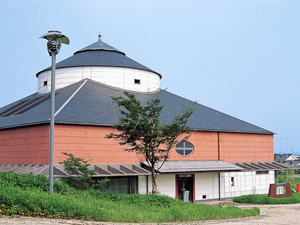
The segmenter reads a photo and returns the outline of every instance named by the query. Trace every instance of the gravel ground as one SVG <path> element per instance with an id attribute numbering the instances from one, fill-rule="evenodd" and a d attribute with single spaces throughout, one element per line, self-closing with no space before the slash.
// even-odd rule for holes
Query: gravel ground
<path id="1" fill-rule="evenodd" d="M 300 224 L 300 204 L 284 205 L 249 205 L 237 204 L 238 207 L 245 208 L 250 208 L 255 206 L 260 208 L 261 212 L 259 216 L 254 217 L 250 217 L 238 219 L 222 220 L 200 221 L 189 222 L 179 223 L 164 223 L 170 225 L 176 225 L 183 224 L 181 225 L 196 224 L 212 224 L 233 225 L 244 224 L 242 225 L 262 224 L 260 225 L 271 224 L 280 224 L 284 225 L 289 224 Z M 17 216 L 13 217 L 6 217 L 2 216 L 0 219 L 0 224 L 6 224 L 15 225 L 19 224 L 36 225 L 48 225 L 52 224 L 69 225 L 118 225 L 116 224 L 125 225 L 129 225 L 129 223 L 118 223 L 96 222 L 90 221 L 68 220 L 48 219 L 42 218 L 20 217 Z M 147 225 L 152 225 L 151 223 Z"/>

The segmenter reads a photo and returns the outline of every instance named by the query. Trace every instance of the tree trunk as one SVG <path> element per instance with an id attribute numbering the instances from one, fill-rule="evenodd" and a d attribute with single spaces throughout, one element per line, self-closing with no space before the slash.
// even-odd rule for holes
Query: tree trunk
<path id="1" fill-rule="evenodd" d="M 152 194 L 157 194 L 157 186 L 156 182 L 155 169 L 153 168 L 151 168 L 152 183 Z"/>

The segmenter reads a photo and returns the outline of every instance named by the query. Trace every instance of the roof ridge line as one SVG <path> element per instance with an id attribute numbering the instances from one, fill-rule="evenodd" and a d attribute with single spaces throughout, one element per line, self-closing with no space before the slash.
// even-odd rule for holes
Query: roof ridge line
<path id="1" fill-rule="evenodd" d="M 84 84 L 81 84 L 79 88 L 72 94 L 60 108 L 55 112 L 54 117 L 56 117 L 62 110 L 72 99 L 81 89 L 87 82 L 89 80 L 87 79 L 82 83 Z"/>

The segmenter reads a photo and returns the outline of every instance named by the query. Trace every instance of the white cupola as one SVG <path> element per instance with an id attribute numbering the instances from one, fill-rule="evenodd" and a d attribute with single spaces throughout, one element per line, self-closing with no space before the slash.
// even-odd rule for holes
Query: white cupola
<path id="1" fill-rule="evenodd" d="M 56 82 L 55 87 L 59 89 L 84 79 L 88 78 L 101 83 L 115 87 L 131 91 L 148 92 L 157 91 L 160 87 L 160 79 L 163 77 L 158 73 L 127 57 L 125 53 L 101 41 L 101 35 L 99 35 L 99 40 L 96 42 L 74 53 L 74 55 L 56 64 L 56 69 L 55 78 Z M 51 91 L 51 67 L 49 67 L 37 73 L 38 81 L 38 93 L 46 93 Z"/>

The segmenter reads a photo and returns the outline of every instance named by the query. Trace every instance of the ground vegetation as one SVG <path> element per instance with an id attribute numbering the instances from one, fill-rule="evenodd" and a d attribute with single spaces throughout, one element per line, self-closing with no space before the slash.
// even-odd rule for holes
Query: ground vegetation
<path id="1" fill-rule="evenodd" d="M 233 198 L 233 201 L 236 202 L 242 203 L 261 204 L 291 204 L 300 203 L 300 193 L 296 193 L 296 184 L 299 183 L 300 183 L 300 178 L 295 178 L 295 183 L 291 183 L 290 185 L 292 192 L 292 197 L 280 198 L 274 198 L 263 195 L 253 194 L 249 195 L 245 195 Z"/>
<path id="2" fill-rule="evenodd" d="M 186 203 L 180 200 L 160 195 L 142 195 L 138 194 L 130 195 L 124 195 L 108 192 L 102 192 L 96 189 L 84 190 L 78 190 L 61 181 L 54 181 L 54 192 L 51 196 L 48 191 L 49 180 L 42 175 L 31 175 L 17 174 L 13 172 L 0 172 L 0 215 L 20 215 L 25 216 L 70 219 L 88 220 L 114 222 L 160 223 L 165 222 L 191 221 L 202 220 L 225 219 L 259 215 L 260 212 L 258 208 L 244 209 L 240 209 L 234 206 L 226 206 L 228 207 Z"/>

